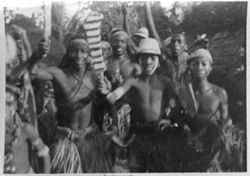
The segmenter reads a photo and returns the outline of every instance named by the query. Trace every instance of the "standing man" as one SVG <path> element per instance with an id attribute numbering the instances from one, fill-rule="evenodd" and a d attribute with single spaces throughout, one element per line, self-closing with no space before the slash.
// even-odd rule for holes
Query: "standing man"
<path id="1" fill-rule="evenodd" d="M 90 126 L 92 122 L 91 116 L 92 112 L 92 103 L 94 92 L 94 82 L 93 75 L 88 65 L 89 61 L 88 53 L 89 51 L 88 45 L 82 36 L 75 36 L 68 42 L 67 51 L 61 63 L 60 67 L 50 66 L 52 67 L 46 67 L 35 63 L 42 57 L 44 53 L 47 53 L 47 49 L 45 43 L 41 43 L 38 51 L 35 52 L 30 60 L 22 64 L 13 72 L 13 76 L 25 68 L 29 68 L 31 76 L 32 77 L 43 80 L 52 81 L 55 94 L 55 98 L 58 110 L 58 123 L 57 132 L 58 140 L 56 144 L 52 146 L 51 154 L 52 156 L 52 163 L 51 172 L 61 173 L 78 172 L 82 172 L 81 164 L 81 160 L 77 149 L 73 142 L 74 139 L 83 139 L 87 133 L 91 131 L 92 128 Z M 61 155 L 62 150 L 71 150 L 71 153 L 66 152 L 65 155 Z M 68 161 L 72 165 L 65 165 Z"/>
<path id="2" fill-rule="evenodd" d="M 173 89 L 170 80 L 163 76 L 157 74 L 156 70 L 158 66 L 161 53 L 157 40 L 150 38 L 141 41 L 137 58 L 142 70 L 142 73 L 136 77 L 129 78 L 118 88 L 111 92 L 102 81 L 98 88 L 101 93 L 106 95 L 106 98 L 111 104 L 118 100 L 124 95 L 127 94 L 130 99 L 131 113 L 131 123 L 129 131 L 127 135 L 113 137 L 113 140 L 117 143 L 123 144 L 124 147 L 128 145 L 127 140 L 132 136 L 136 136 L 134 142 L 129 146 L 130 156 L 130 166 L 127 166 L 134 172 L 158 172 L 177 171 L 179 167 L 178 157 L 177 155 L 183 145 L 183 138 L 181 130 L 178 128 L 173 128 L 176 134 L 174 137 L 171 129 L 167 128 L 171 125 L 171 120 L 163 118 L 164 109 L 169 108 L 174 108 L 177 103 L 170 103 L 170 99 L 175 100 L 174 90 Z M 180 118 L 177 123 L 181 127 L 183 127 Z"/>
<path id="3" fill-rule="evenodd" d="M 231 133 L 228 130 L 232 124 L 232 122 L 228 115 L 228 100 L 226 91 L 222 88 L 209 82 L 207 79 L 212 69 L 212 57 L 209 51 L 200 47 L 194 51 L 190 56 L 188 62 L 188 71 L 182 77 L 176 90 L 182 105 L 186 113 L 186 122 L 189 126 L 198 143 L 193 154 L 193 159 L 189 160 L 189 165 L 186 166 L 187 171 L 223 171 L 222 165 L 226 162 L 230 161 L 231 147 L 231 138 L 227 135 Z"/>
<path id="4" fill-rule="evenodd" d="M 109 57 L 109 59 L 107 65 L 107 73 L 110 74 L 113 80 L 110 82 L 115 83 L 116 81 L 119 85 L 119 82 L 132 76 L 136 76 L 136 75 L 140 74 L 140 68 L 137 63 L 132 63 L 128 57 L 127 54 L 127 46 L 129 37 L 125 31 L 121 30 L 115 30 L 115 31 L 111 33 L 111 38 L 110 40 L 113 53 L 113 55 Z"/>
<path id="5" fill-rule="evenodd" d="M 186 45 L 186 40 L 184 34 L 180 33 L 178 34 L 174 34 L 171 38 L 169 46 L 169 54 L 168 52 L 166 58 L 165 62 L 161 65 L 162 70 L 161 72 L 166 76 L 173 81 L 174 81 L 180 77 L 185 71 L 187 66 L 186 64 L 188 57 L 188 53 L 185 51 L 187 46 Z"/>

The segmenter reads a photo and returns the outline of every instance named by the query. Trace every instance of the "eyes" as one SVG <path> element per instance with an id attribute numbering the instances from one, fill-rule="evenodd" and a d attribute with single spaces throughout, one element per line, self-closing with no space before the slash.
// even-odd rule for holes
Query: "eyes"
<path id="1" fill-rule="evenodd" d="M 210 65 L 210 62 L 206 60 L 194 59 L 196 60 L 191 61 L 190 66 L 192 67 L 196 67 L 200 65 L 204 67 L 206 67 Z"/>
<path id="2" fill-rule="evenodd" d="M 144 62 L 148 60 L 149 59 L 153 60 L 151 61 L 155 61 L 159 58 L 158 57 L 157 55 L 141 55 L 140 58 L 141 61 Z"/>
<path id="3" fill-rule="evenodd" d="M 83 49 L 73 49 L 69 51 L 69 53 L 71 56 L 80 55 L 84 57 L 87 57 L 88 56 L 88 52 Z"/>
<path id="4" fill-rule="evenodd" d="M 180 44 L 184 43 L 182 39 L 174 39 L 170 41 L 172 42 L 170 43 L 175 44 L 177 42 L 179 44 Z"/>
<path id="5" fill-rule="evenodd" d="M 123 44 L 124 46 L 126 44 L 126 40 L 122 39 L 113 39 L 112 42 L 113 45 Z"/>

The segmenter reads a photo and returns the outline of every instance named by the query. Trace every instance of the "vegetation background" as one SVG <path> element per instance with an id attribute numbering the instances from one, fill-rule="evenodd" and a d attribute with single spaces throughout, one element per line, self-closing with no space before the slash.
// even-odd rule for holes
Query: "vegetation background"
<path id="1" fill-rule="evenodd" d="M 211 52 L 214 60 L 213 71 L 210 76 L 211 81 L 227 89 L 229 95 L 230 109 L 233 109 L 238 105 L 234 103 L 241 99 L 245 104 L 246 92 L 246 75 L 236 71 L 242 64 L 246 66 L 246 60 L 245 56 L 240 56 L 239 51 L 241 47 L 246 48 L 246 30 L 247 2 L 224 2 L 220 1 L 214 2 L 206 1 L 200 2 L 196 1 L 178 2 L 174 2 L 171 6 L 167 8 L 162 5 L 160 1 L 153 1 L 151 4 L 152 17 L 153 17 L 157 32 L 158 32 L 163 43 L 172 33 L 181 32 L 185 32 L 189 48 L 188 51 L 191 52 L 193 48 L 193 44 L 198 34 L 206 33 L 209 40 L 209 49 Z M 64 37 L 67 33 L 74 32 L 79 24 L 79 18 L 83 12 L 89 9 L 101 12 L 104 16 L 102 27 L 102 36 L 103 40 L 108 40 L 110 31 L 114 27 L 122 27 L 124 17 L 122 11 L 122 6 L 125 5 L 128 10 L 130 29 L 131 33 L 135 32 L 140 26 L 146 26 L 145 11 L 145 2 L 141 1 L 132 1 L 128 2 L 116 1 L 90 1 L 78 3 L 79 8 L 70 19 L 67 14 L 67 5 L 63 2 L 57 1 L 52 3 L 52 35 L 51 50 L 48 57 L 43 60 L 47 65 L 58 65 L 65 51 L 63 43 Z M 17 14 L 5 7 L 5 14 L 13 17 L 13 23 L 18 25 L 26 29 L 31 44 L 32 50 L 36 47 L 43 34 L 41 22 L 36 23 L 40 16 L 34 13 L 31 18 L 21 14 Z M 235 121 L 245 123 L 246 116 L 245 107 L 238 112 L 232 112 Z"/>

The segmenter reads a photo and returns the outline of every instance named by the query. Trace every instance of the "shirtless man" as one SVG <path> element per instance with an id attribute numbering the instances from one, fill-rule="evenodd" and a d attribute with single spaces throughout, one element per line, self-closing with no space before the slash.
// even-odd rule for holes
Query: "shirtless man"
<path id="1" fill-rule="evenodd" d="M 30 60 L 21 65 L 17 70 L 21 70 L 25 68 L 29 68 L 31 76 L 43 80 L 52 81 L 55 94 L 55 98 L 57 106 L 58 127 L 57 127 L 59 143 L 58 144 L 62 146 L 71 147 L 73 153 L 64 153 L 65 155 L 60 155 L 59 152 L 53 152 L 61 149 L 56 145 L 52 145 L 55 147 L 51 150 L 54 155 L 57 153 L 59 157 L 52 156 L 52 164 L 51 171 L 54 172 L 82 172 L 80 157 L 76 148 L 73 144 L 73 139 L 83 139 L 84 137 L 90 129 L 92 109 L 92 103 L 94 92 L 94 81 L 92 73 L 88 66 L 89 59 L 88 54 L 89 50 L 87 42 L 80 36 L 75 36 L 68 42 L 67 51 L 59 67 L 52 66 L 50 67 L 44 67 L 44 65 L 35 64 L 47 52 L 46 43 L 42 42 L 39 46 L 38 51 L 34 52 Z M 59 165 L 63 165 L 69 161 L 72 165 L 67 167 L 63 167 L 63 170 L 60 170 Z M 69 145 L 68 139 L 72 144 L 73 145 Z M 71 168 L 76 168 L 72 171 Z M 13 71 L 17 73 L 19 71 Z M 75 156 L 78 159 L 74 159 Z"/>
<path id="2" fill-rule="evenodd" d="M 221 134 L 225 133 L 225 131 L 232 123 L 231 119 L 228 116 L 228 111 L 227 94 L 224 89 L 209 82 L 207 78 L 212 69 L 212 57 L 209 51 L 205 49 L 201 48 L 195 50 L 190 56 L 188 62 L 188 68 L 189 72 L 183 77 L 183 82 L 180 82 L 181 86 L 177 91 L 177 93 L 184 109 L 185 109 L 187 116 L 186 121 L 190 128 L 193 134 L 197 137 L 197 141 L 199 141 L 195 147 L 196 152 L 200 153 L 200 157 L 194 159 L 189 161 L 190 163 L 194 162 L 197 164 L 187 166 L 190 171 L 207 171 L 216 168 L 212 171 L 221 171 L 219 167 L 220 161 L 216 159 L 218 159 L 219 153 L 224 146 L 227 152 L 230 153 L 230 149 L 229 144 L 227 138 L 225 138 L 223 143 Z M 198 166 L 197 163 L 203 163 Z M 220 144 L 224 143 L 224 145 Z"/>
<path id="3" fill-rule="evenodd" d="M 112 46 L 113 55 L 108 58 L 107 66 L 107 70 L 105 74 L 109 80 L 113 89 L 117 88 L 118 87 L 128 78 L 137 76 L 141 71 L 140 67 L 137 63 L 131 62 L 127 55 L 127 46 L 129 37 L 128 36 L 126 32 L 121 30 L 122 29 L 116 29 L 118 30 L 114 30 L 111 34 L 111 48 Z M 122 126 L 127 126 L 130 120 L 129 119 L 129 113 L 130 109 L 127 103 L 128 103 L 125 97 L 115 104 L 115 106 L 112 105 L 111 108 L 113 112 L 111 116 L 112 116 L 113 120 L 113 123 L 117 125 L 119 130 L 121 130 Z"/>
<path id="4" fill-rule="evenodd" d="M 137 63 L 132 63 L 129 59 L 126 53 L 127 47 L 128 37 L 127 33 L 121 30 L 115 30 L 111 35 L 111 45 L 113 53 L 113 55 L 112 56 L 108 58 L 107 69 L 107 73 L 111 75 L 111 77 L 115 80 L 111 80 L 112 84 L 114 83 L 112 82 L 122 82 L 122 80 L 126 79 L 132 76 L 136 76 L 136 75 L 140 74 L 140 68 Z"/>
<path id="5" fill-rule="evenodd" d="M 39 67 L 39 64 L 34 65 L 30 70 L 31 75 L 39 79 L 47 80 L 52 81 L 54 87 L 55 97 L 58 108 L 58 115 L 59 125 L 62 126 L 67 127 L 74 131 L 85 130 L 90 125 L 91 119 L 91 107 L 92 109 L 91 97 L 93 93 L 94 87 L 94 83 L 91 71 L 87 68 L 88 58 L 88 45 L 84 39 L 80 37 L 75 37 L 68 42 L 67 48 L 67 52 L 63 59 L 60 67 Z"/>
<path id="6" fill-rule="evenodd" d="M 162 119 L 163 115 L 163 109 L 168 106 L 170 107 L 169 100 L 174 97 L 174 92 L 170 80 L 162 76 L 156 74 L 155 70 L 157 69 L 159 62 L 160 54 L 161 54 L 158 42 L 154 39 L 150 38 L 141 41 L 137 58 L 143 72 L 136 78 L 129 78 L 124 82 L 122 86 L 110 93 L 103 82 L 98 87 L 101 93 L 106 95 L 107 100 L 111 103 L 113 103 L 120 98 L 128 91 L 128 95 L 131 100 L 131 123 L 129 135 L 136 133 L 135 143 L 131 147 L 132 157 L 130 163 L 139 164 L 140 169 L 132 170 L 137 172 L 142 171 L 158 172 L 159 171 L 171 171 L 176 170 L 170 166 L 169 159 L 167 150 L 169 141 L 167 137 L 168 132 L 164 132 L 166 127 L 168 127 L 171 123 L 169 119 Z M 117 142 L 124 143 L 129 136 L 115 137 L 112 139 Z M 158 146 L 153 149 L 152 146 Z M 158 156 L 162 159 L 156 157 Z"/>
<path id="7" fill-rule="evenodd" d="M 222 88 L 211 83 L 207 80 L 207 78 L 212 69 L 212 57 L 207 49 L 197 49 L 190 55 L 189 60 L 189 69 L 191 78 L 191 82 L 194 94 L 194 97 L 196 101 L 195 106 L 195 107 L 197 111 L 196 116 L 200 118 L 207 119 L 211 118 L 212 117 L 218 112 L 220 112 L 220 119 L 216 119 L 219 120 L 225 124 L 228 119 L 228 106 L 227 102 L 228 100 L 226 91 Z"/>
<path id="8" fill-rule="evenodd" d="M 28 143 L 32 144 L 32 145 L 37 153 L 37 156 L 41 159 L 42 163 L 41 173 L 50 173 L 50 163 L 49 150 L 47 146 L 43 142 L 37 133 L 34 127 L 30 124 L 22 121 L 17 111 L 17 103 L 18 101 L 17 96 L 20 89 L 14 86 L 7 85 L 6 92 L 6 100 L 5 129 L 5 148 L 4 173 L 34 173 L 33 169 L 29 160 L 31 154 L 29 148 Z"/>

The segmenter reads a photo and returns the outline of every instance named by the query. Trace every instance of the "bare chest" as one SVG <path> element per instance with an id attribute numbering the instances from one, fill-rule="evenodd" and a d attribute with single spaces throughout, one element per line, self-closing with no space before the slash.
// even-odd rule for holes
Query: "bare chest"
<path id="1" fill-rule="evenodd" d="M 197 102 L 198 113 L 201 114 L 207 114 L 209 115 L 214 113 L 219 109 L 220 101 L 220 100 L 215 94 L 211 93 L 207 93 L 201 94 L 196 92 L 195 94 Z"/>
<path id="2" fill-rule="evenodd" d="M 108 64 L 108 71 L 113 75 L 117 74 L 121 74 L 124 78 L 126 78 L 132 75 L 134 68 L 132 64 L 128 61 L 121 61 L 123 62 L 117 61 L 113 61 Z"/>
<path id="3" fill-rule="evenodd" d="M 143 83 L 138 83 L 133 90 L 133 98 L 137 105 L 139 105 L 143 108 L 149 110 L 153 110 L 160 109 L 163 96 L 163 89 L 160 87 L 154 87 L 151 85 Z"/>
<path id="4" fill-rule="evenodd" d="M 61 79 L 57 81 L 56 82 L 54 87 L 55 89 L 55 93 L 58 95 L 56 96 L 66 100 L 71 99 L 72 96 L 81 99 L 87 96 L 94 88 L 94 84 L 93 79 L 89 73 L 86 73 L 85 75 L 81 77 L 77 77 L 71 74 L 67 74 Z"/>

